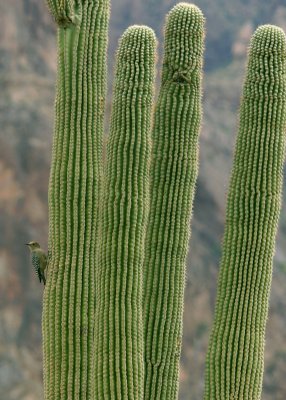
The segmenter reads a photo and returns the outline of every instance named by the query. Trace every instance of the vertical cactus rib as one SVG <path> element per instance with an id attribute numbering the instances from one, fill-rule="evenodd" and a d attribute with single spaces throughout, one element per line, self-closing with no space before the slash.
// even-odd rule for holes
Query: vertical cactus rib
<path id="1" fill-rule="evenodd" d="M 156 40 L 152 30 L 142 26 L 133 26 L 126 31 L 121 39 L 117 56 L 117 61 L 110 132 L 107 155 L 107 168 L 103 196 L 101 203 L 99 258 L 96 274 L 96 311 L 95 316 L 96 386 L 97 390 L 95 398 L 103 400 L 120 399 L 143 399 L 144 383 L 142 305 L 142 272 L 144 253 L 144 242 L 147 224 L 149 205 L 149 174 L 151 151 L 151 117 L 155 72 L 155 54 Z"/>
<path id="2" fill-rule="evenodd" d="M 49 250 L 51 254 L 48 270 L 48 277 L 44 296 L 43 319 L 44 383 L 45 400 L 90 399 L 94 397 L 94 348 L 93 344 L 95 287 L 94 278 L 96 233 L 98 225 L 98 209 L 100 182 L 102 171 L 101 160 L 102 154 L 103 114 L 102 110 L 106 89 L 106 54 L 109 11 L 109 2 L 105 0 L 81 2 L 79 1 L 47 1 L 55 18 L 64 8 L 68 16 L 70 11 L 80 11 L 81 18 L 77 24 L 60 24 L 58 32 L 58 72 L 55 111 L 55 125 L 49 189 Z"/>
<path id="3" fill-rule="evenodd" d="M 153 135 L 153 150 L 151 172 L 151 205 L 147 231 L 144 270 L 144 296 L 145 375 L 145 385 L 144 400 L 176 399 L 178 395 L 178 376 L 182 334 L 183 303 L 185 279 L 185 266 L 190 234 L 190 221 L 198 169 L 198 142 L 202 112 L 201 107 L 201 79 L 204 44 L 204 18 L 202 12 L 196 6 L 185 3 L 180 3 L 172 9 L 167 19 L 165 34 L 165 49 L 161 87 L 156 108 Z"/>
<path id="4" fill-rule="evenodd" d="M 210 340 L 206 370 L 205 400 L 260 399 L 262 387 L 264 348 L 264 340 L 272 272 L 272 266 L 281 201 L 285 147 L 286 109 L 286 40 L 284 32 L 278 27 L 266 25 L 258 28 L 251 41 L 246 75 L 241 103 L 239 127 L 227 204 L 226 223 L 223 245 L 223 253 L 220 266 L 219 281 L 214 324 Z"/>

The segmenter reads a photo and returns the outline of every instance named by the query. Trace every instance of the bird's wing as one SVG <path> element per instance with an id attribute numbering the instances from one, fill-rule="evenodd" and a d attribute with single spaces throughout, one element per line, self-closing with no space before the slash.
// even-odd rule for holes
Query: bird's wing
<path id="1" fill-rule="evenodd" d="M 47 265 L 47 257 L 44 251 L 40 251 L 39 254 L 39 256 L 42 262 L 42 264 L 44 267 L 45 269 Z"/>
<path id="2" fill-rule="evenodd" d="M 41 283 L 41 276 L 40 263 L 39 258 L 36 254 L 32 254 L 32 264 L 35 270 L 35 271 L 39 278 L 39 279 Z"/>

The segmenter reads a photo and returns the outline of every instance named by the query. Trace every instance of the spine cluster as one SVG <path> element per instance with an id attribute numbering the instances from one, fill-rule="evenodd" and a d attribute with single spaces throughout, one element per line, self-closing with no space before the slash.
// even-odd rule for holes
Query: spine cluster
<path id="1" fill-rule="evenodd" d="M 207 362 L 205 400 L 224 399 L 260 400 L 262 386 L 265 330 L 272 273 L 272 266 L 281 201 L 285 144 L 286 104 L 286 40 L 284 32 L 279 28 L 268 25 L 258 27 L 253 37 L 251 43 L 240 111 L 240 121 L 227 205 L 226 222 L 223 246 L 223 253 L 220 268 L 215 320 L 210 342 Z"/>

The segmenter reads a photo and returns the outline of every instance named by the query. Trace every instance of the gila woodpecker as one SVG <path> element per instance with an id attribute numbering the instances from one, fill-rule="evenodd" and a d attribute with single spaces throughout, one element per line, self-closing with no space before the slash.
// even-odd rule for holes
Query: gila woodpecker
<path id="1" fill-rule="evenodd" d="M 45 286 L 46 280 L 44 272 L 46 268 L 47 264 L 47 257 L 44 251 L 37 242 L 32 241 L 26 244 L 29 248 L 31 253 L 31 256 L 32 264 L 39 278 L 40 283 L 42 280 Z"/>

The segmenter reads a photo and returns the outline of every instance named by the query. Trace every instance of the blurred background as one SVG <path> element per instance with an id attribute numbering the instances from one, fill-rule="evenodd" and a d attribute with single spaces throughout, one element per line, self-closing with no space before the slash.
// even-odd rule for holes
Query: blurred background
<path id="1" fill-rule="evenodd" d="M 42 288 L 39 284 L 30 264 L 28 250 L 23 244 L 31 240 L 37 240 L 47 249 L 48 225 L 47 196 L 53 125 L 53 106 L 55 91 L 56 57 L 56 30 L 43 0 L 0 0 L 0 225 L 0 400 L 42 400 L 42 365 L 41 330 Z M 203 386 L 204 362 L 213 314 L 216 291 L 216 283 L 225 215 L 226 194 L 231 167 L 241 87 L 243 79 L 247 48 L 251 34 L 259 24 L 268 23 L 278 24 L 286 30 L 286 0 L 197 0 L 196 4 L 202 9 L 207 18 L 207 40 L 204 83 L 204 119 L 200 145 L 200 171 L 197 188 L 192 226 L 192 237 L 188 259 L 185 302 L 184 327 L 184 340 L 181 362 L 180 385 L 180 400 L 202 400 Z M 263 400 L 286 400 L 286 200 L 285 195 L 277 244 L 266 343 L 265 374 Z M 112 82 L 114 54 L 119 36 L 128 25 L 142 23 L 150 25 L 161 39 L 165 13 L 176 3 L 172 0 L 113 0 L 111 18 L 109 50 L 109 105 Z"/>

